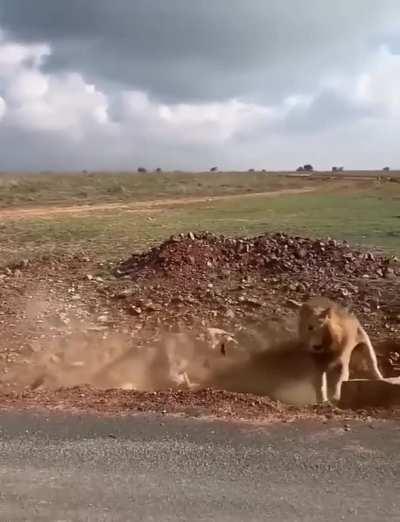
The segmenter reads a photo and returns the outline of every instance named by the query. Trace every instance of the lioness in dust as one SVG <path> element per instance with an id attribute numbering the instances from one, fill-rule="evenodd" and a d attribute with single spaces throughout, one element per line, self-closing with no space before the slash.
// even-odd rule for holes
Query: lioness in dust
<path id="1" fill-rule="evenodd" d="M 371 377 L 379 380 L 384 379 L 379 369 L 375 352 L 369 337 L 356 316 L 345 308 L 325 297 L 313 297 L 302 305 L 299 312 L 298 329 L 300 342 L 307 351 L 312 354 L 319 370 L 316 375 L 315 387 L 319 403 L 332 399 L 336 401 L 340 400 L 342 382 L 349 379 L 349 367 L 351 355 L 356 346 L 362 344 L 364 349 L 364 356 L 368 363 Z"/>

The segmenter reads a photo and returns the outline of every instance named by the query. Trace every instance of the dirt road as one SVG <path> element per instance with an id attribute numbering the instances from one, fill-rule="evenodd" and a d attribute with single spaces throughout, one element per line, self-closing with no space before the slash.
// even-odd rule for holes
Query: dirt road
<path id="1" fill-rule="evenodd" d="M 67 206 L 46 206 L 30 208 L 16 208 L 0 210 L 0 220 L 11 220 L 32 219 L 36 218 L 45 219 L 50 219 L 59 215 L 75 215 L 93 212 L 97 212 L 117 210 L 123 210 L 135 213 L 145 213 L 157 208 L 193 204 L 198 203 L 240 199 L 254 197 L 277 197 L 283 195 L 299 194 L 311 192 L 315 190 L 312 186 L 294 189 L 285 189 L 272 191 L 251 193 L 213 196 L 199 196 L 150 200 L 131 203 L 114 203 L 87 205 L 87 204 Z"/>

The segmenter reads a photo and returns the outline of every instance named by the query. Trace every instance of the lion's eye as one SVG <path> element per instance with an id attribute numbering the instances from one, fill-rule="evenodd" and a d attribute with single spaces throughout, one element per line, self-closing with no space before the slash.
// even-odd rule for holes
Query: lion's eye
<path id="1" fill-rule="evenodd" d="M 309 325 L 308 328 L 309 331 L 311 331 L 315 328 L 311 325 Z"/>

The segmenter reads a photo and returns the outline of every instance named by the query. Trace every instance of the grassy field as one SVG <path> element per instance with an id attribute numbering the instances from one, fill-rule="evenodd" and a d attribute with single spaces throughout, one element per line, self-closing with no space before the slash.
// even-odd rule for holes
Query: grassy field
<path id="1" fill-rule="evenodd" d="M 376 179 L 356 181 L 305 179 L 253 174 L 192 175 L 174 174 L 131 176 L 106 175 L 104 181 L 100 176 L 76 175 L 69 181 L 63 176 L 20 178 L 14 189 L 14 198 L 8 199 L 11 188 L 4 184 L 0 189 L 1 208 L 14 208 L 7 218 L 0 219 L 0 245 L 3 264 L 11 260 L 34 256 L 48 252 L 70 252 L 82 250 L 104 258 L 119 258 L 178 232 L 206 230 L 233 235 L 253 235 L 269 231 L 282 231 L 309 236 L 332 237 L 386 250 L 391 253 L 400 254 L 400 183 L 378 183 Z M 76 195 L 81 190 L 92 195 L 88 201 L 93 204 L 103 202 L 121 202 L 126 206 L 109 209 L 100 208 L 87 212 L 47 215 L 44 208 L 43 216 L 21 218 L 15 206 L 51 205 L 69 205 L 89 202 L 82 196 L 81 201 Z M 241 193 L 247 196 L 213 200 L 170 202 L 154 205 L 151 200 L 178 197 L 237 194 Z M 305 187 L 314 191 L 297 194 L 278 194 L 274 196 L 253 196 L 248 192 L 261 192 L 271 190 L 300 189 Z M 115 186 L 128 187 L 118 196 L 116 192 L 107 195 L 106 187 Z M 37 195 L 33 200 L 24 200 L 24 194 Z M 135 201 L 141 201 L 140 209 L 135 205 Z M 69 200 L 66 194 L 75 194 Z"/>
<path id="2" fill-rule="evenodd" d="M 82 204 L 94 204 L 168 198 L 173 197 L 217 195 L 267 191 L 283 188 L 304 186 L 307 182 L 307 178 L 293 177 L 289 178 L 281 175 L 254 173 L 240 173 L 196 174 L 174 173 L 149 174 L 123 173 L 116 174 L 108 173 L 95 173 L 93 174 L 51 174 L 29 175 L 0 175 L 0 208 L 6 208 L 20 206 L 63 205 Z"/>

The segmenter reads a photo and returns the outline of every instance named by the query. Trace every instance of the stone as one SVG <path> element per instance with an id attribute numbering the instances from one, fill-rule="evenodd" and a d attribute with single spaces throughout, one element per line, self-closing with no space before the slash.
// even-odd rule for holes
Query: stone
<path id="1" fill-rule="evenodd" d="M 142 309 L 139 307 L 131 305 L 127 310 L 130 315 L 137 316 L 142 314 Z"/>
<path id="2" fill-rule="evenodd" d="M 301 307 L 302 303 L 299 302 L 292 299 L 287 299 L 286 304 L 289 308 L 297 310 L 298 309 Z"/>
<path id="3" fill-rule="evenodd" d="M 124 289 L 122 290 L 116 294 L 115 295 L 116 298 L 121 299 L 125 299 L 125 298 L 133 296 L 135 293 L 133 289 Z"/>
<path id="4" fill-rule="evenodd" d="M 393 268 L 388 267 L 385 271 L 384 273 L 384 277 L 387 279 L 395 279 L 396 277 L 396 276 L 395 272 Z"/>
<path id="5" fill-rule="evenodd" d="M 99 316 L 97 319 L 98 322 L 102 323 L 106 324 L 104 323 L 109 323 L 110 319 L 108 316 L 109 315 L 104 314 L 104 315 Z"/>
<path id="6" fill-rule="evenodd" d="M 232 309 L 228 309 L 225 314 L 225 317 L 229 319 L 234 319 L 235 317 L 235 313 Z"/>
<path id="7" fill-rule="evenodd" d="M 390 378 L 382 380 L 356 379 L 347 381 L 342 384 L 340 406 L 343 408 L 355 409 L 371 407 L 387 407 L 400 405 L 400 377 Z"/>

